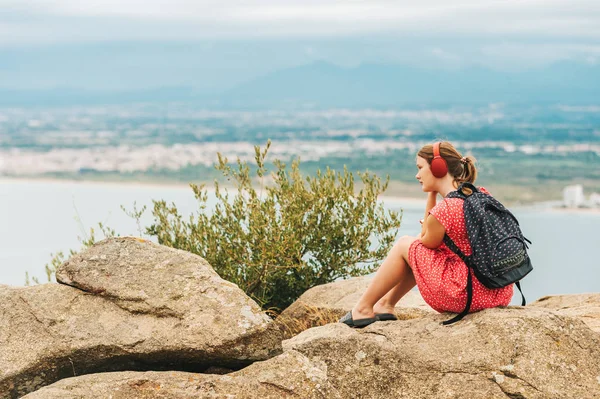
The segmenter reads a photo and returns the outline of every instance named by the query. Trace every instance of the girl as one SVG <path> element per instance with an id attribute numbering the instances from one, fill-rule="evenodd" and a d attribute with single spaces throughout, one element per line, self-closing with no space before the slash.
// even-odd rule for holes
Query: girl
<path id="1" fill-rule="evenodd" d="M 437 195 L 444 197 L 464 182 L 474 183 L 477 176 L 475 160 L 472 156 L 463 157 L 450 142 L 441 142 L 433 145 L 426 145 L 418 152 L 416 160 L 418 171 L 416 178 L 422 186 L 423 191 L 429 193 L 421 232 L 417 237 L 405 236 L 400 238 L 390 251 L 365 292 L 354 308 L 339 321 L 353 327 L 364 327 L 378 320 L 395 320 L 394 309 L 397 302 L 416 285 L 425 301 L 438 312 L 450 312 L 459 313 L 465 309 L 467 298 L 466 286 L 468 273 L 472 273 L 460 258 L 443 244 L 444 234 L 448 235 L 465 255 L 469 256 L 471 252 L 466 230 L 463 209 L 463 200 L 459 198 L 445 198 L 437 204 Z M 488 289 L 472 275 L 473 295 L 470 312 L 498 306 L 506 306 L 510 303 L 513 293 L 513 284 L 497 289 Z M 489 195 L 484 188 L 479 189 Z"/>

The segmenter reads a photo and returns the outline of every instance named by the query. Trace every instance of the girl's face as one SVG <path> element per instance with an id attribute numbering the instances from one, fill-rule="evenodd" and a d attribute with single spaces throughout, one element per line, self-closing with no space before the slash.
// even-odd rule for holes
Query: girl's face
<path id="1" fill-rule="evenodd" d="M 436 191 L 437 182 L 437 178 L 432 174 L 429 163 L 423 158 L 417 155 L 417 159 L 416 163 L 418 171 L 415 177 L 419 181 L 422 186 L 422 192 L 429 192 Z"/>

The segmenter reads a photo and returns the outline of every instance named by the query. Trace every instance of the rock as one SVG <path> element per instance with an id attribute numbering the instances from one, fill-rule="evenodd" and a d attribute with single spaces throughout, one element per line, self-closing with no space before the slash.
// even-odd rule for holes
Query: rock
<path id="1" fill-rule="evenodd" d="M 549 310 L 532 307 L 526 308 L 489 309 L 470 315 L 450 327 L 439 324 L 449 316 L 443 314 L 402 321 L 375 323 L 361 330 L 352 329 L 340 323 L 310 329 L 284 342 L 284 350 L 297 350 L 312 360 L 326 362 L 328 381 L 343 397 L 388 398 L 564 398 L 600 398 L 600 338 L 578 319 L 560 315 Z"/>
<path id="2" fill-rule="evenodd" d="M 174 370 L 201 371 L 211 366 L 238 369 L 258 360 L 265 360 L 281 352 L 281 333 L 255 302 L 235 285 L 221 279 L 205 260 L 190 253 L 158 245 L 148 241 L 127 237 L 104 240 L 61 265 L 57 273 L 59 283 L 23 288 L 0 285 L 0 398 L 17 397 L 66 377 L 104 371 L 127 370 Z"/>
<path id="3" fill-rule="evenodd" d="M 93 374 L 65 379 L 25 396 L 28 399 L 83 399 L 110 398 L 115 399 L 148 398 L 177 399 L 182 398 L 242 398 L 255 399 L 291 397 L 304 398 L 320 398 L 339 397 L 327 382 L 327 373 L 323 362 L 313 362 L 298 352 L 290 351 L 269 360 L 255 363 L 242 370 L 226 375 L 212 375 L 171 371 L 163 372 L 121 372 Z"/>
<path id="4" fill-rule="evenodd" d="M 283 333 L 285 338 L 289 338 L 309 328 L 335 322 L 346 313 L 354 307 L 374 276 L 363 276 L 335 282 L 314 287 L 305 292 L 302 296 L 280 314 L 276 321 Z M 432 313 L 436 313 L 422 298 L 417 290 L 412 290 L 404 296 L 396 306 L 396 314 L 399 319 L 403 320 L 425 316 Z"/>
<path id="5" fill-rule="evenodd" d="M 591 293 L 589 294 L 584 294 L 562 295 L 550 296 L 542 297 L 529 305 L 539 307 L 555 310 L 558 314 L 580 318 L 585 323 L 595 332 L 600 332 L 600 293 Z"/>

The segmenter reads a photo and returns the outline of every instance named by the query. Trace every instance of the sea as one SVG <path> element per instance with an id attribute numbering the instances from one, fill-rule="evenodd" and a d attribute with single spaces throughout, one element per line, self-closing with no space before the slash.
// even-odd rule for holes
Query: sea
<path id="1" fill-rule="evenodd" d="M 3 179 L 0 184 L 0 285 L 25 286 L 26 274 L 37 277 L 42 283 L 46 281 L 45 266 L 58 251 L 68 253 L 70 249 L 78 250 L 81 246 L 80 240 L 88 237 L 90 228 L 95 228 L 97 237 L 103 237 L 98 230 L 98 221 L 122 235 L 144 236 L 143 227 L 152 224 L 152 201 L 161 199 L 175 204 L 182 214 L 189 215 L 198 212 L 198 204 L 191 189 L 184 185 L 155 185 L 127 183 L 101 183 L 93 182 Z M 534 269 L 521 283 L 528 302 L 550 295 L 600 292 L 600 211 L 559 210 L 545 203 L 532 206 L 511 208 L 520 222 L 524 235 L 531 240 L 530 253 Z M 388 209 L 402 212 L 402 223 L 397 235 L 416 235 L 420 230 L 419 220 L 423 217 L 425 200 L 382 197 L 381 202 Z M 145 205 L 149 208 L 142 217 L 140 226 L 120 208 L 132 211 L 135 205 L 138 210 Z M 512 304 L 520 304 L 520 296 L 516 289 Z M 144 237 L 156 241 L 153 237 Z"/>

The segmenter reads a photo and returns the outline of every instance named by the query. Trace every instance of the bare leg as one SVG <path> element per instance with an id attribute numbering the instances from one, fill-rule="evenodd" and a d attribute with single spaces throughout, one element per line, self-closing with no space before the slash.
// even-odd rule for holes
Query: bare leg
<path id="1" fill-rule="evenodd" d="M 408 262 L 408 250 L 413 241 L 417 239 L 416 237 L 404 236 L 399 239 L 390 251 L 371 282 L 357 304 L 352 311 L 352 319 L 373 318 L 375 312 L 374 307 L 378 313 L 392 313 L 395 305 L 416 283 L 411 269 Z"/>
<path id="2" fill-rule="evenodd" d="M 408 276 L 399 283 L 394 287 L 382 298 L 375 304 L 373 308 L 375 313 L 395 313 L 395 306 L 401 298 L 413 288 L 416 284 L 412 270 Z"/>

